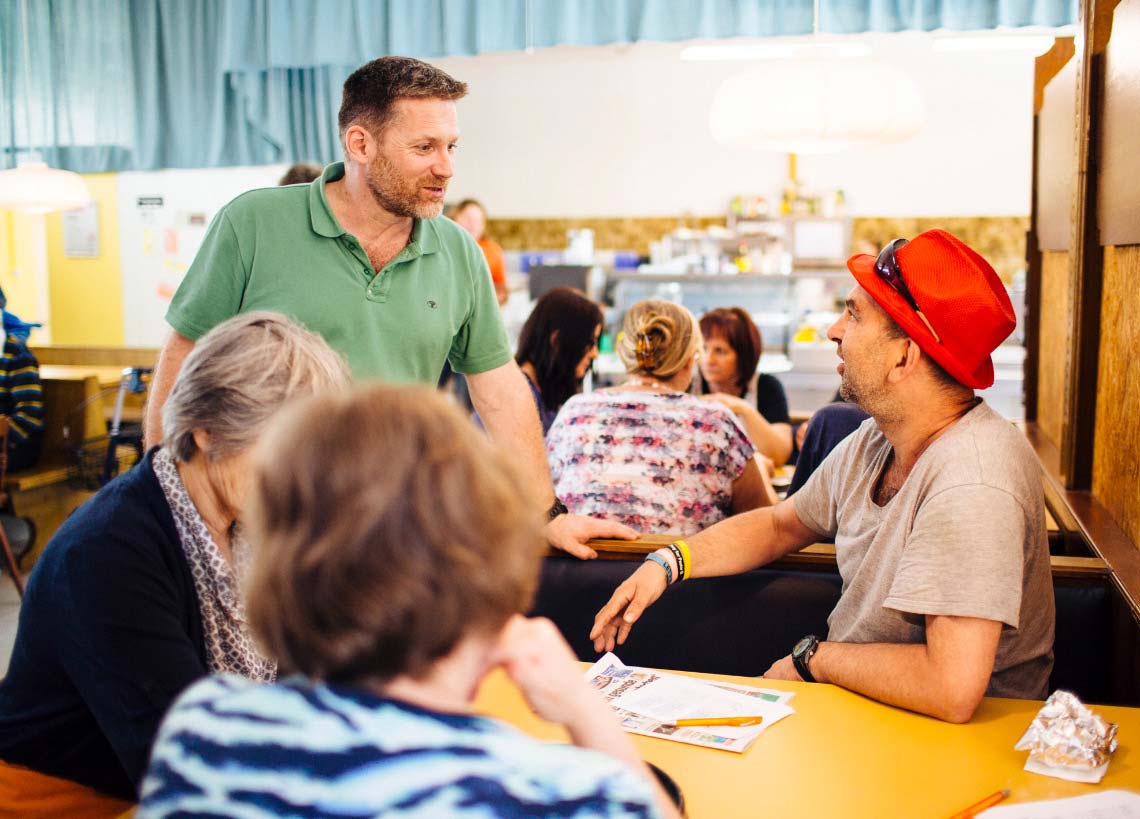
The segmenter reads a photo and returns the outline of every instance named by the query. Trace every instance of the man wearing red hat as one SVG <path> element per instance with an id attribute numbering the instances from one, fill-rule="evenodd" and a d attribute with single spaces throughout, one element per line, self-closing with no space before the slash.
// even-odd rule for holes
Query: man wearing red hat
<path id="1" fill-rule="evenodd" d="M 800 491 L 779 505 L 732 517 L 683 542 L 660 549 L 621 586 L 597 616 L 591 636 L 598 651 L 621 644 L 644 609 L 679 579 L 735 574 L 763 565 L 825 537 L 834 537 L 844 592 L 830 616 L 826 641 L 809 634 L 768 670 L 766 677 L 834 683 L 875 699 L 953 722 L 968 721 L 985 695 L 1043 699 L 1053 662 L 1054 604 L 1038 463 L 1024 438 L 973 392 L 993 385 L 991 353 L 1016 326 L 1012 306 L 999 277 L 982 257 L 948 232 L 935 230 L 889 244 L 879 255 L 854 255 L 847 264 L 857 282 L 829 336 L 837 344 L 843 396 L 873 416 L 833 451 Z"/>

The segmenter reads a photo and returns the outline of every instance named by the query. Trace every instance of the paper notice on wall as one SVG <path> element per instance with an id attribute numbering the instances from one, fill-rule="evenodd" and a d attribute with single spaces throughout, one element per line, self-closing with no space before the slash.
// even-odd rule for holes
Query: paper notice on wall
<path id="1" fill-rule="evenodd" d="M 74 258 L 93 258 L 99 256 L 98 205 L 95 201 L 84 207 L 63 212 L 62 217 L 64 256 Z"/>

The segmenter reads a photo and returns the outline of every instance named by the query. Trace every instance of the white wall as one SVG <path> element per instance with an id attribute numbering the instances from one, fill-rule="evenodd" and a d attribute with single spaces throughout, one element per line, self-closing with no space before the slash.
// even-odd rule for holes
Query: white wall
<path id="1" fill-rule="evenodd" d="M 461 144 L 459 166 L 448 197 L 474 196 L 483 200 L 494 217 L 631 216 L 724 213 L 729 199 L 738 192 L 777 196 L 787 175 L 784 156 L 718 146 L 709 135 L 708 112 L 714 92 L 724 77 L 762 65 L 756 62 L 681 62 L 680 45 L 644 43 L 631 46 L 545 49 L 530 55 L 520 53 L 444 59 L 435 62 L 470 85 L 470 96 L 460 103 Z M 799 176 L 808 186 L 845 189 L 852 214 L 895 216 L 1020 215 L 1029 211 L 1033 56 L 1023 53 L 933 53 L 928 35 L 910 33 L 862 37 L 874 48 L 874 57 L 897 65 L 913 77 L 925 97 L 927 116 L 925 130 L 908 142 L 826 156 L 800 157 Z M 877 115 L 872 93 L 866 115 Z M 755 104 L 764 106 L 763 92 L 758 89 Z"/>
<path id="2" fill-rule="evenodd" d="M 172 296 L 181 282 L 203 239 L 210 220 L 228 201 L 251 189 L 275 185 L 287 166 L 267 166 L 121 173 L 119 179 L 119 219 L 124 319 L 124 343 L 128 346 L 161 346 L 169 329 L 164 317 Z M 138 204 L 140 197 L 163 200 L 160 206 Z"/>

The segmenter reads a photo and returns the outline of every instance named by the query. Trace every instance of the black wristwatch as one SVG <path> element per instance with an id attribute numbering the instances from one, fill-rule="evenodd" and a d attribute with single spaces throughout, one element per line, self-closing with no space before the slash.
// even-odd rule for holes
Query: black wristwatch
<path id="1" fill-rule="evenodd" d="M 801 678 L 808 682 L 817 682 L 809 670 L 809 662 L 817 650 L 820 642 L 816 635 L 807 635 L 796 644 L 792 651 L 792 657 L 794 665 Z"/>
<path id="2" fill-rule="evenodd" d="M 553 520 L 560 515 L 567 514 L 568 510 L 564 503 L 558 498 L 556 497 L 551 507 L 548 512 L 548 522 Z"/>

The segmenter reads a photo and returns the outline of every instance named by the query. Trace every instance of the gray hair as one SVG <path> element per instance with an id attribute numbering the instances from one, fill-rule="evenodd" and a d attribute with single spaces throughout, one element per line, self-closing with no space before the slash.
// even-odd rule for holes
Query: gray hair
<path id="1" fill-rule="evenodd" d="M 254 444 L 275 412 L 289 399 L 347 387 L 350 378 L 344 360 L 319 336 L 282 315 L 264 310 L 238 315 L 218 325 L 199 340 L 185 360 L 162 411 L 164 444 L 176 461 L 188 462 L 199 449 L 194 439 L 194 430 L 203 430 L 210 436 L 210 459 L 234 456 Z"/>

